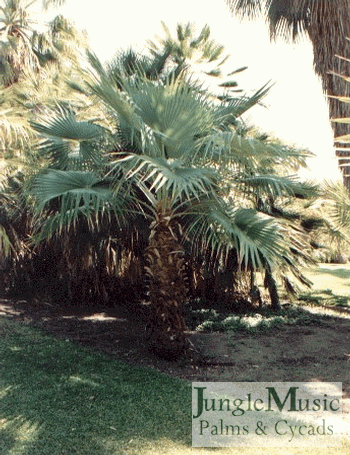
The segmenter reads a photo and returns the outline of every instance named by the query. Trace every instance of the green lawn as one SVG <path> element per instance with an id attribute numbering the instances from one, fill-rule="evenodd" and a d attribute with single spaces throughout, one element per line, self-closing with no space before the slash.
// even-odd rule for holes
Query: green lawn
<path id="1" fill-rule="evenodd" d="M 146 452 L 150 450 L 174 445 L 187 447 L 191 445 L 190 433 L 191 429 L 191 389 L 187 383 L 147 369 L 134 368 L 105 356 L 76 346 L 70 342 L 49 337 L 30 327 L 0 317 L 1 346 L 0 351 L 1 378 L 0 399 L 0 454 L 43 455 L 72 455 L 76 454 L 93 455 Z"/>
<path id="2" fill-rule="evenodd" d="M 319 266 L 307 271 L 307 274 L 314 283 L 314 288 L 321 289 L 331 289 L 334 294 L 341 295 L 345 295 L 350 297 L 350 264 L 320 264 Z"/>
<path id="3" fill-rule="evenodd" d="M 80 347 L 69 341 L 53 338 L 23 323 L 15 322 L 4 316 L 0 316 L 0 455 L 65 455 L 174 454 L 190 454 L 275 455 L 343 455 L 350 453 L 349 441 L 340 449 L 288 449 L 284 448 L 272 449 L 255 448 L 247 449 L 192 449 L 191 444 L 191 389 L 188 383 L 148 369 L 136 368 L 94 351 Z M 307 274 L 316 282 L 316 286 L 325 290 L 331 289 L 331 295 L 350 296 L 350 266 L 323 266 L 318 270 L 313 270 Z"/>
<path id="4" fill-rule="evenodd" d="M 350 264 L 321 264 L 318 266 L 304 271 L 304 273 L 313 283 L 312 289 L 301 294 L 302 302 L 331 306 L 350 308 Z"/>

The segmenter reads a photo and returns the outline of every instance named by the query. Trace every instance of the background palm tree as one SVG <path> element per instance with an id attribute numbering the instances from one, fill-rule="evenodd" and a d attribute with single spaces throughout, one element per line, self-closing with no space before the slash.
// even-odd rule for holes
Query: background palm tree
<path id="1" fill-rule="evenodd" d="M 147 42 L 149 51 L 154 58 L 165 53 L 169 55 L 169 59 L 172 66 L 175 66 L 174 73 L 177 74 L 181 71 L 188 70 L 192 73 L 200 71 L 207 76 L 212 76 L 216 77 L 221 76 L 221 67 L 227 60 L 229 56 L 226 54 L 224 46 L 211 37 L 210 27 L 206 25 L 197 33 L 195 24 L 190 22 L 184 24 L 178 23 L 176 27 L 176 35 L 172 36 L 171 31 L 164 22 L 161 22 L 165 37 L 157 37 L 153 40 Z"/>
<path id="2" fill-rule="evenodd" d="M 0 150 L 2 161 L 2 172 L 9 167 L 13 169 L 20 165 L 24 167 L 24 160 L 31 160 L 34 156 L 31 147 L 34 143 L 32 131 L 27 120 L 38 115 L 43 110 L 56 106 L 58 99 L 62 105 L 73 107 L 82 105 L 77 91 L 73 91 L 66 82 L 68 78 L 72 80 L 77 77 L 78 62 L 82 63 L 88 43 L 87 34 L 77 29 L 73 22 L 59 15 L 46 25 L 46 31 L 39 31 L 34 28 L 28 29 L 27 39 L 28 50 L 36 63 L 34 70 L 23 61 L 15 75 L 12 65 L 8 74 L 5 67 L 2 75 L 4 84 L 0 89 Z M 16 45 L 13 49 L 13 54 L 16 54 Z M 12 59 L 5 53 L 2 58 L 8 57 Z M 86 108 L 86 102 L 84 98 L 84 105 Z"/>
<path id="3" fill-rule="evenodd" d="M 233 13 L 242 17 L 253 18 L 262 17 L 266 19 L 269 26 L 271 39 L 283 38 L 288 41 L 293 41 L 304 35 L 308 36 L 313 46 L 314 64 L 315 72 L 321 79 L 324 92 L 328 97 L 330 118 L 337 118 L 350 117 L 350 111 L 348 106 L 341 104 L 335 96 L 350 96 L 350 88 L 338 75 L 350 75 L 346 59 L 350 59 L 350 48 L 348 39 L 350 35 L 350 0 L 226 0 Z M 335 136 L 335 149 L 345 185 L 350 192 L 350 169 L 349 150 L 344 143 L 338 143 L 336 137 L 348 134 L 349 130 L 348 126 L 335 123 L 332 125 Z"/>
<path id="4" fill-rule="evenodd" d="M 28 14 L 28 10 L 30 7 L 30 3 L 17 0 L 4 0 L 1 10 L 0 23 L 1 25 L 0 34 L 1 56 L 0 64 L 1 66 L 2 84 L 8 86 L 18 81 L 25 70 L 34 72 L 39 70 L 40 66 L 38 59 L 33 51 L 30 40 L 31 24 L 31 20 Z"/>
<path id="5" fill-rule="evenodd" d="M 33 26 L 34 22 L 33 5 L 38 1 L 20 0 L 1 0 L 0 5 L 0 47 L 1 51 L 0 56 L 0 66 L 1 84 L 7 86 L 11 85 L 21 79 L 25 72 L 37 72 L 40 68 L 40 62 L 36 53 L 34 52 L 31 40 L 31 36 L 34 29 Z M 59 6 L 65 2 L 61 0 L 43 0 L 42 5 L 45 9 L 52 5 Z"/>

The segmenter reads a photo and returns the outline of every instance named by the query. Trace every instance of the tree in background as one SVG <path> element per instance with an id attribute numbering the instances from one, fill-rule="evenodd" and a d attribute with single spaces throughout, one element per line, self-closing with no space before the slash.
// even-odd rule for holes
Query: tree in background
<path id="1" fill-rule="evenodd" d="M 66 82 L 67 78 L 74 79 L 77 75 L 77 69 L 88 46 L 88 38 L 86 34 L 76 28 L 73 22 L 60 15 L 52 20 L 44 30 L 31 29 L 26 36 L 28 49 L 35 63 L 35 68 L 28 66 L 26 60 L 18 69 L 17 76 L 7 87 L 5 83 L 0 90 L 0 124 L 1 130 L 0 145 L 3 161 L 3 172 L 7 167 L 16 168 L 19 164 L 24 165 L 23 153 L 26 153 L 26 158 L 34 157 L 29 151 L 33 138 L 32 131 L 29 127 L 28 120 L 50 106 L 54 106 L 59 99 L 61 104 L 72 105 L 79 103 L 79 97 L 77 92 L 72 90 Z M 5 71 L 2 76 L 7 79 L 8 75 Z"/>
<path id="2" fill-rule="evenodd" d="M 169 29 L 163 21 L 162 26 L 165 36 L 156 38 L 147 42 L 149 51 L 153 57 L 168 53 L 171 66 L 175 66 L 174 73 L 177 74 L 181 71 L 189 70 L 193 74 L 200 71 L 205 75 L 217 77 L 222 75 L 221 71 L 221 67 L 227 60 L 229 56 L 225 52 L 225 47 L 212 38 L 209 25 L 205 25 L 200 32 L 196 34 L 195 24 L 190 22 L 183 24 L 177 24 L 175 37 L 173 37 Z"/>
<path id="3" fill-rule="evenodd" d="M 31 36 L 34 30 L 34 19 L 33 6 L 37 1 L 19 0 L 2 0 L 0 4 L 1 8 L 0 19 L 0 67 L 1 85 L 8 86 L 18 81 L 23 77 L 25 72 L 38 72 L 40 69 L 40 62 L 33 48 L 31 40 Z M 42 1 L 42 5 L 45 9 L 51 5 L 60 5 L 65 2 L 58 0 Z"/>
<path id="4" fill-rule="evenodd" d="M 349 117 L 350 113 L 349 107 L 341 104 L 335 97 L 350 95 L 349 85 L 345 84 L 338 74 L 349 75 L 348 66 L 346 60 L 350 58 L 350 51 L 348 38 L 350 37 L 350 0 L 226 0 L 232 12 L 242 18 L 257 19 L 263 17 L 269 25 L 271 41 L 279 38 L 295 42 L 299 37 L 308 36 L 313 46 L 314 66 L 316 74 L 321 78 L 323 90 L 328 97 L 330 119 Z M 337 142 L 337 137 L 345 135 L 349 132 L 348 126 L 335 123 L 333 127 L 335 138 L 336 153 L 343 176 L 344 185 L 350 190 L 350 153 L 344 144 Z"/>

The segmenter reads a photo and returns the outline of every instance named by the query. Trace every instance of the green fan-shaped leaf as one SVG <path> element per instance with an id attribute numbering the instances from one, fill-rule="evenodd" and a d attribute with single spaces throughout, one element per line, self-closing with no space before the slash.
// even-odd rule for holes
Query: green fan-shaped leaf
<path id="1" fill-rule="evenodd" d="M 214 126 L 215 119 L 214 112 L 211 108 L 206 99 L 194 90 L 190 90 L 182 83 L 176 81 L 167 85 L 154 84 L 148 81 L 144 81 L 141 91 L 139 85 L 128 84 L 125 88 L 135 107 L 135 112 L 153 134 L 157 140 L 165 149 L 165 153 L 169 158 L 178 159 L 184 154 L 188 153 L 193 149 L 196 135 L 202 135 Z"/>
<path id="2" fill-rule="evenodd" d="M 74 114 L 70 112 L 61 112 L 60 115 L 53 116 L 43 120 L 41 122 L 33 121 L 30 122 L 31 126 L 38 132 L 46 136 L 54 137 L 56 138 L 80 141 L 97 140 L 103 135 L 103 129 L 98 125 L 91 122 L 83 121 L 77 121 Z"/>
<path id="3" fill-rule="evenodd" d="M 69 194 L 83 194 L 86 189 L 92 195 L 93 193 L 105 199 L 110 197 L 111 193 L 104 185 L 101 189 L 97 184 L 102 181 L 99 176 L 91 172 L 52 170 L 39 176 L 38 175 L 34 187 L 34 192 L 41 206 L 45 205 L 50 200 Z"/>
<path id="4" fill-rule="evenodd" d="M 287 252 L 286 246 L 282 235 L 281 229 L 272 218 L 262 215 L 251 209 L 235 208 L 221 201 L 208 200 L 193 208 L 187 226 L 187 233 L 194 243 L 198 242 L 202 244 L 210 244 L 212 250 L 220 254 L 233 248 L 237 250 L 238 256 L 241 262 L 246 266 L 249 264 L 256 268 L 263 268 L 265 263 L 273 264 L 282 258 Z"/>
<path id="5" fill-rule="evenodd" d="M 73 113 L 61 110 L 56 116 L 51 116 L 47 119 L 40 121 L 31 122 L 32 127 L 41 134 L 43 138 L 39 146 L 39 151 L 42 156 L 47 156 L 51 158 L 54 165 L 60 169 L 83 169 L 87 164 L 96 165 L 102 164 L 103 158 L 100 148 L 106 134 L 105 130 L 101 127 L 91 122 L 77 121 Z"/>
<path id="6" fill-rule="evenodd" d="M 65 229 L 76 226 L 77 221 L 82 217 L 87 219 L 92 230 L 99 226 L 99 215 L 109 216 L 113 212 L 115 221 L 122 226 L 127 220 L 132 218 L 132 210 L 133 205 L 131 195 L 121 192 L 116 199 L 109 184 L 97 175 L 90 172 L 51 170 L 36 177 L 33 189 L 33 194 L 38 202 L 36 213 L 36 241 L 49 238 Z M 57 207 L 52 211 L 52 203 Z"/>
<path id="7" fill-rule="evenodd" d="M 302 185 L 302 183 L 298 181 L 297 176 L 291 176 L 287 177 L 279 176 L 271 174 L 262 174 L 242 178 L 242 183 L 249 186 L 253 191 L 259 193 L 263 192 L 270 195 L 274 197 L 288 196 L 292 196 L 304 194 L 306 196 L 310 194 L 310 188 Z"/>
<path id="8" fill-rule="evenodd" d="M 161 157 L 150 157 L 146 155 L 128 155 L 123 159 L 115 162 L 115 169 L 121 168 L 128 179 L 134 178 L 138 181 L 143 182 L 148 182 L 151 191 L 154 190 L 158 192 L 164 187 L 168 195 L 175 199 L 184 197 L 189 200 L 193 198 L 200 198 L 202 194 L 207 194 L 212 191 L 217 177 L 217 172 L 209 168 L 184 167 L 182 162 L 175 161 L 171 161 Z"/>

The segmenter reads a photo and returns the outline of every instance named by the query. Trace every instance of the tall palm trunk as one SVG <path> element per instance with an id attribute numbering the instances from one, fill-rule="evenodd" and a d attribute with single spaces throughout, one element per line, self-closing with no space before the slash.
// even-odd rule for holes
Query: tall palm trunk
<path id="1" fill-rule="evenodd" d="M 232 12 L 243 17 L 255 18 L 261 13 L 266 17 L 270 30 L 270 39 L 274 40 L 281 37 L 289 41 L 293 41 L 304 32 L 308 35 L 313 46 L 314 66 L 315 73 L 320 77 L 325 95 L 329 97 L 329 118 L 350 118 L 350 105 L 339 101 L 333 97 L 350 97 L 350 84 L 346 82 L 337 75 L 341 74 L 345 76 L 350 76 L 350 62 L 343 59 L 350 59 L 350 0 L 226 0 L 230 7 Z M 350 193 L 350 144 L 339 143 L 336 138 L 350 133 L 349 125 L 344 124 L 332 123 L 335 141 L 334 146 L 340 169 L 343 175 L 344 184 Z"/>
<path id="2" fill-rule="evenodd" d="M 330 119 L 339 118 L 350 118 L 350 106 L 332 97 L 337 96 L 350 97 L 350 84 L 338 76 L 340 74 L 346 76 L 350 76 L 350 67 L 349 62 L 343 59 L 350 59 L 350 44 L 348 40 L 350 36 L 350 0 L 344 0 L 338 1 L 330 0 L 308 1 L 312 4 L 310 15 L 310 24 L 307 30 L 310 40 L 313 46 L 314 64 L 315 73 L 321 78 L 322 86 L 326 95 L 330 97 L 328 100 L 329 106 L 329 115 Z M 343 176 L 343 183 L 350 192 L 350 152 L 349 145 L 338 142 L 336 138 L 350 133 L 349 125 L 336 123 L 332 123 L 332 127 L 335 139 L 334 145 L 336 157 L 338 158 L 338 164 Z"/>
<path id="3" fill-rule="evenodd" d="M 161 201 L 156 208 L 156 220 L 152 223 L 149 244 L 147 249 L 148 265 L 146 269 L 149 280 L 149 295 L 151 315 L 150 320 L 150 349 L 158 355 L 165 358 L 175 358 L 179 356 L 186 350 L 187 340 L 185 332 L 186 328 L 183 312 L 187 291 L 184 263 L 184 251 L 176 234 L 176 225 L 171 208 Z"/>

